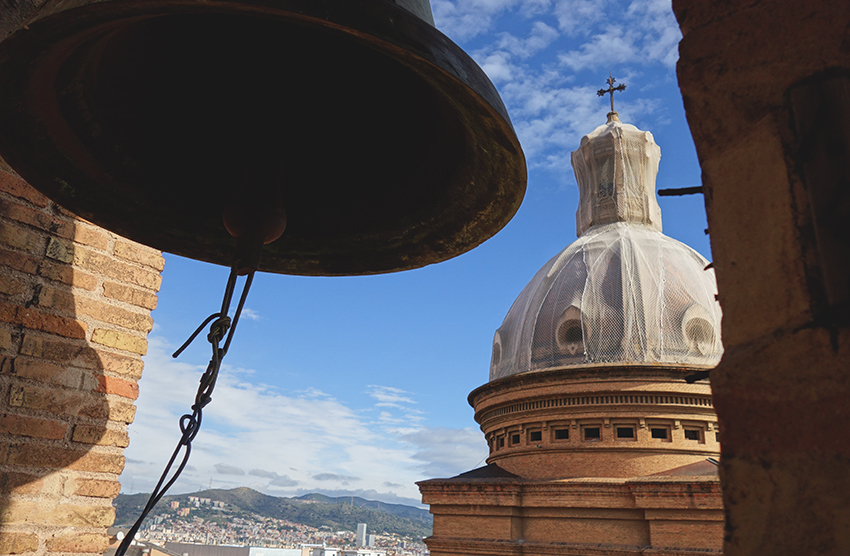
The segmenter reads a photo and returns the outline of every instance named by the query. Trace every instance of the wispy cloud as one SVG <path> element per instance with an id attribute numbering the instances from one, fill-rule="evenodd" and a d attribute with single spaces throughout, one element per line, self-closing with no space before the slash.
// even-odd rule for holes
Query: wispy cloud
<path id="1" fill-rule="evenodd" d="M 220 474 L 231 475 L 245 475 L 245 471 L 238 467 L 223 463 L 219 463 L 214 465 L 216 472 Z"/>
<path id="2" fill-rule="evenodd" d="M 278 473 L 259 469 L 253 469 L 248 472 L 248 475 L 270 479 L 271 479 L 270 485 L 282 487 L 292 487 L 298 485 L 298 481 L 293 480 L 287 475 L 279 475 Z"/>
<path id="3" fill-rule="evenodd" d="M 357 481 L 361 479 L 359 477 L 342 475 L 331 473 L 320 473 L 312 476 L 314 480 L 323 481 L 329 481 L 344 482 Z"/>
<path id="4" fill-rule="evenodd" d="M 413 404 L 417 403 L 409 396 L 410 393 L 401 389 L 387 386 L 369 385 L 367 392 L 369 396 L 378 401 L 377 406 L 389 406 L 398 408 L 403 407 L 403 404 Z"/>
<path id="5" fill-rule="evenodd" d="M 672 78 L 681 35 L 668 0 L 543 0 L 536 2 L 517 0 L 438 0 L 435 4 L 436 23 L 455 39 L 462 41 L 478 36 L 473 56 L 500 90 L 528 160 L 529 167 L 547 169 L 572 180 L 569 156 L 584 135 L 606 121 L 607 104 L 595 96 L 609 70 L 617 71 L 621 82 L 627 79 L 633 91 L 642 85 L 641 72 L 643 68 L 660 68 Z M 662 103 L 646 89 L 641 95 L 624 97 L 618 101 L 618 111 L 632 123 L 662 125 L 667 121 Z M 512 18 L 511 32 L 493 33 L 491 40 L 483 41 L 479 35 L 508 26 L 503 21 Z"/>
<path id="6" fill-rule="evenodd" d="M 503 33 L 499 35 L 499 39 L 496 45 L 499 51 L 509 52 L 514 56 L 524 59 L 528 58 L 551 45 L 559 37 L 559 32 L 554 28 L 541 21 L 536 21 L 532 25 L 529 35 L 525 38 L 517 37 L 508 33 Z"/>
<path id="7" fill-rule="evenodd" d="M 472 428 L 457 429 L 441 428 L 421 429 L 403 436 L 402 439 L 418 449 L 412 457 L 418 461 L 418 466 L 427 477 L 444 478 L 453 476 L 481 465 L 488 454 L 482 432 Z"/>
<path id="8" fill-rule="evenodd" d="M 250 320 L 255 321 L 261 320 L 262 318 L 258 312 L 248 307 L 244 307 L 241 314 L 242 318 Z"/>
<path id="9" fill-rule="evenodd" d="M 606 7 L 612 3 L 610 0 L 558 0 L 553 7 L 552 12 L 557 20 L 559 29 L 569 36 L 573 37 L 587 34 L 587 31 L 608 18 Z"/>

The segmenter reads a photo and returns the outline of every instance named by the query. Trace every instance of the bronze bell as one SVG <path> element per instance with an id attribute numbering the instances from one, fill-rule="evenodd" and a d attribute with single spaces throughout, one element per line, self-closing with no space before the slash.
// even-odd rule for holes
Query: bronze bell
<path id="1" fill-rule="evenodd" d="M 162 250 L 209 262 L 231 265 L 235 243 L 222 221 L 222 213 L 247 202 L 251 208 L 227 226 L 233 228 L 255 219 L 254 212 L 286 213 L 286 233 L 265 247 L 259 270 L 300 275 L 357 275 L 411 269 L 448 259 L 475 247 L 501 229 L 518 209 L 526 184 L 525 160 L 505 109 L 493 85 L 469 56 L 433 27 L 428 0 L 206 0 L 45 0 L 21 27 L 0 44 L 0 155 L 32 185 L 75 214 L 122 235 Z M 8 13 L 6 24 L 29 15 Z"/>

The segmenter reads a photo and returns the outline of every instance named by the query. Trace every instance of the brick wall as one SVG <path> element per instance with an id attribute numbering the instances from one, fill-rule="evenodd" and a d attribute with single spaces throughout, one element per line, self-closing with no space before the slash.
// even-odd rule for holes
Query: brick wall
<path id="1" fill-rule="evenodd" d="M 27 185 L 0 160 L 0 554 L 101 553 L 107 546 L 106 529 L 115 519 L 111 502 L 121 489 L 117 479 L 124 466 L 123 450 L 128 444 L 127 425 L 133 420 L 148 332 L 152 329 L 151 310 L 155 308 L 164 260 L 158 251 L 134 243 L 72 216 Z"/>

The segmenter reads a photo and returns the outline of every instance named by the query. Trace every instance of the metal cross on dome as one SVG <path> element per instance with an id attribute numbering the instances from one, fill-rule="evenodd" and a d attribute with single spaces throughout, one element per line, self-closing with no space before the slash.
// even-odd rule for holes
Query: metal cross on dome
<path id="1" fill-rule="evenodd" d="M 606 94 L 610 94 L 611 110 L 612 114 L 615 112 L 614 107 L 613 93 L 616 91 L 624 91 L 627 85 L 623 84 L 620 84 L 615 87 L 614 84 L 617 80 L 610 75 L 609 73 L 609 77 L 606 81 L 609 86 L 607 89 L 601 89 L 597 91 L 598 96 L 602 97 Z"/>

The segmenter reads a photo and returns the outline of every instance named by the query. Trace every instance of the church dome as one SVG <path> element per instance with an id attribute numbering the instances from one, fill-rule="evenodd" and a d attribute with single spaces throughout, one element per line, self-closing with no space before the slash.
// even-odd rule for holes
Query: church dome
<path id="1" fill-rule="evenodd" d="M 662 234 L 660 212 L 655 196 L 655 180 L 661 153 L 651 134 L 622 123 L 612 112 L 607 123 L 585 137 L 571 157 L 581 195 L 576 224 L 579 238 L 544 265 L 520 294 L 495 335 L 490 373 L 490 381 L 517 374 L 569 366 L 604 364 L 608 366 L 660 365 L 710 367 L 718 363 L 723 351 L 720 339 L 720 313 L 713 270 L 705 270 L 708 262 L 692 248 Z"/>

